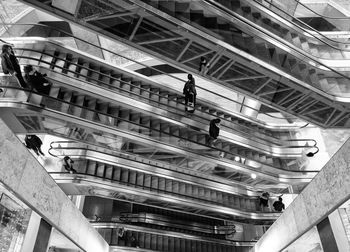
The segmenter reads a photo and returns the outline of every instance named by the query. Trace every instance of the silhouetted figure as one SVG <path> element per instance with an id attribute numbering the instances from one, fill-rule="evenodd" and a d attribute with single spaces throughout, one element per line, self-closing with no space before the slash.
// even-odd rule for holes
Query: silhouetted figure
<path id="1" fill-rule="evenodd" d="M 131 235 L 128 240 L 128 243 L 130 244 L 130 248 L 131 247 L 139 248 L 137 238 L 136 240 L 135 236 Z"/>
<path id="2" fill-rule="evenodd" d="M 41 149 L 42 143 L 41 139 L 38 136 L 34 135 L 26 135 L 25 140 L 25 144 L 28 149 L 32 149 L 39 157 L 40 153 L 42 156 L 45 156 Z"/>
<path id="3" fill-rule="evenodd" d="M 2 47 L 2 54 L 0 55 L 1 59 L 1 63 L 3 71 L 5 74 L 9 74 L 14 75 L 17 79 L 19 83 L 22 88 L 29 88 L 29 85 L 25 82 L 23 78 L 18 60 L 14 53 L 13 49 L 10 45 L 4 44 Z"/>
<path id="4" fill-rule="evenodd" d="M 65 156 L 63 159 L 64 163 L 64 167 L 68 172 L 72 173 L 76 173 L 77 171 L 73 168 L 73 164 L 74 162 L 69 156 Z"/>
<path id="5" fill-rule="evenodd" d="M 191 74 L 188 74 L 188 80 L 185 84 L 183 89 L 183 93 L 185 96 L 185 111 L 192 113 L 195 111 L 196 99 L 197 92 L 196 91 L 195 84 L 195 80 Z"/>
<path id="6" fill-rule="evenodd" d="M 216 142 L 219 135 L 220 130 L 220 126 L 221 120 L 218 118 L 217 118 L 210 121 L 209 132 L 209 143 L 208 141 L 209 146 L 213 147 L 214 143 Z"/>
<path id="7" fill-rule="evenodd" d="M 199 72 L 203 75 L 205 75 L 207 72 L 209 66 L 206 58 L 202 56 L 200 60 L 199 68 Z"/>
<path id="8" fill-rule="evenodd" d="M 27 65 L 24 67 L 25 77 L 24 75 L 25 80 L 29 86 L 30 85 L 33 88 L 39 93 L 47 95 L 49 95 L 51 87 L 51 85 L 47 79 L 45 78 L 46 76 L 46 74 L 42 74 L 34 69 L 32 65 Z"/>
<path id="9" fill-rule="evenodd" d="M 270 196 L 268 192 L 263 192 L 261 196 L 259 198 L 259 205 L 262 207 L 268 207 L 268 201 Z"/>
<path id="10" fill-rule="evenodd" d="M 282 210 L 286 209 L 285 208 L 285 206 L 283 202 L 281 201 L 283 201 L 282 197 L 279 197 L 278 201 L 275 201 L 273 204 L 273 208 L 274 206 L 275 211 L 282 212 Z"/>

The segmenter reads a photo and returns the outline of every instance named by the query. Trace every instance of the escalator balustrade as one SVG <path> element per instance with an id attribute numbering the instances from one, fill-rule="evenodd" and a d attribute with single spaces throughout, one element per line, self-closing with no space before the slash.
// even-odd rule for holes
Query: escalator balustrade
<path id="1" fill-rule="evenodd" d="M 132 228 L 126 229 L 125 234 L 126 239 L 118 239 L 118 228 L 104 228 L 95 226 L 99 232 L 112 247 L 117 246 L 114 248 L 133 247 L 138 247 L 143 250 L 148 249 L 145 251 L 182 251 L 187 252 L 187 251 L 216 252 L 248 252 L 251 248 L 253 244 L 248 242 L 233 242 L 224 240 L 204 238 L 199 236 L 182 236 L 179 233 L 154 231 L 148 230 L 139 230 L 136 228 Z M 131 236 L 137 240 L 136 244 L 131 242 Z"/>
<path id="2" fill-rule="evenodd" d="M 27 43 L 22 45 L 17 45 L 16 52 L 21 64 L 31 64 L 36 65 L 50 69 L 103 87 L 110 88 L 115 85 L 114 90 L 118 91 L 122 90 L 127 92 L 121 92 L 125 95 L 135 93 L 144 97 L 151 99 L 153 103 L 159 106 L 183 112 L 184 110 L 184 99 L 183 94 L 174 90 L 169 87 L 165 87 L 150 81 L 148 82 L 143 78 L 121 69 L 116 68 L 101 61 L 99 65 L 95 59 L 88 58 L 88 56 L 79 54 L 79 51 L 73 51 L 50 42 L 42 43 L 39 42 L 34 44 Z M 196 110 L 195 117 L 200 119 L 218 117 L 222 119 L 223 126 L 235 129 L 247 134 L 253 134 L 259 137 L 267 137 L 282 138 L 288 140 L 290 134 L 290 130 L 272 130 L 267 128 L 262 124 L 258 122 L 255 123 L 235 116 L 228 111 L 222 110 L 208 102 L 197 98 Z M 149 101 L 145 99 L 142 101 Z"/>
<path id="3" fill-rule="evenodd" d="M 47 108 L 62 113 L 67 114 L 99 124 L 102 126 L 108 126 L 125 133 L 125 136 L 129 135 L 147 141 L 151 140 L 168 146 L 175 147 L 174 151 L 181 153 L 185 150 L 199 154 L 213 156 L 217 158 L 224 156 L 224 160 L 237 163 L 236 158 L 238 156 L 245 158 L 245 164 L 249 166 L 256 166 L 275 170 L 281 173 L 288 173 L 287 170 L 292 168 L 286 164 L 291 160 L 276 157 L 222 140 L 217 142 L 215 148 L 209 148 L 207 144 L 208 140 L 208 136 L 206 132 L 196 130 L 189 127 L 182 127 L 169 121 L 146 114 L 115 102 L 110 102 L 69 88 L 54 84 L 51 88 L 49 97 L 44 97 L 44 100 L 39 94 L 32 94 L 28 99 L 38 105 L 38 98 L 40 100 L 39 104 L 43 105 Z M 298 166 L 294 169 L 298 170 Z"/>
<path id="4" fill-rule="evenodd" d="M 295 17 L 289 15 L 277 6 L 264 0 L 260 4 L 257 0 L 252 1 L 242 0 L 233 1 L 225 0 L 212 0 L 217 3 L 218 3 L 237 14 L 253 22 L 280 37 L 309 54 L 310 54 L 320 59 L 326 59 L 337 60 L 350 59 L 350 53 L 347 49 L 347 44 L 346 40 L 342 41 L 336 41 L 325 36 Z M 274 10 L 271 16 L 271 7 Z"/>
<path id="5" fill-rule="evenodd" d="M 96 7 L 94 3 L 83 0 L 81 5 L 75 10 L 76 16 L 65 13 L 53 1 L 21 0 L 25 2 L 29 2 L 39 8 L 49 12 L 53 12 L 67 20 L 88 26 L 97 32 L 113 38 L 168 62 L 188 71 L 197 72 L 201 56 L 206 56 L 210 64 L 209 74 L 203 77 L 214 84 L 218 83 L 255 97 L 279 110 L 282 110 L 323 127 L 349 127 L 349 121 L 350 114 L 347 108 L 348 101 L 345 83 L 338 84 L 347 79 L 335 72 L 313 67 L 319 63 L 309 65 L 309 58 L 305 62 L 301 61 L 310 57 L 302 52 L 302 59 L 290 56 L 286 52 L 261 38 L 255 36 L 258 27 L 243 22 L 239 24 L 245 26 L 244 30 L 255 31 L 248 35 L 236 27 L 232 31 L 227 28 L 220 29 L 222 35 L 205 27 L 202 21 L 211 16 L 220 21 L 215 23 L 226 26 L 227 20 L 221 21 L 223 16 L 230 15 L 222 12 L 212 14 L 212 9 L 206 8 L 203 14 L 203 8 L 194 7 L 191 11 L 190 4 L 203 4 L 198 1 L 177 3 L 185 5 L 172 16 L 168 16 L 164 11 L 155 8 L 148 4 L 158 5 L 158 1 L 141 1 L 137 0 L 112 2 L 113 4 L 99 4 L 102 13 L 97 16 L 92 14 Z M 110 18 L 106 15 L 112 8 L 116 13 L 122 13 L 121 16 Z M 227 41 L 233 41 L 235 47 L 228 43 L 221 43 L 226 36 Z M 247 54 L 243 48 L 252 51 Z M 255 54 L 263 60 L 251 56 Z M 193 9 L 193 21 L 190 14 Z M 284 44 L 283 40 L 275 43 Z M 176 1 L 168 1 L 169 5 Z M 181 16 L 183 20 L 179 19 L 176 15 Z M 143 8 L 148 11 L 138 11 Z M 170 9 L 168 6 L 162 9 Z M 167 5 L 164 0 L 162 4 Z"/>
<path id="6" fill-rule="evenodd" d="M 303 55 L 296 52 L 291 53 L 284 49 L 284 45 L 278 46 L 278 43 L 269 42 L 263 35 L 259 37 L 254 34 L 246 33 L 237 27 L 235 23 L 229 20 L 230 15 L 223 11 L 221 16 L 215 16 L 215 12 L 210 10 L 213 7 L 204 5 L 195 1 L 176 1 L 152 0 L 140 0 L 155 8 L 161 10 L 174 17 L 190 24 L 207 30 L 215 34 L 217 38 L 246 52 L 272 65 L 277 67 L 298 79 L 330 94 L 349 97 L 349 93 L 346 83 L 350 83 L 350 79 L 347 76 L 329 69 L 324 65 L 323 68 L 315 67 L 316 64 L 323 65 L 318 61 L 313 62 L 312 58 L 308 58 L 307 54 Z M 290 37 L 297 43 L 297 35 L 293 33 Z M 328 49 L 327 53 L 334 55 Z M 239 4 L 238 0 L 233 5 Z M 247 12 L 247 8 L 242 7 Z M 338 54 L 342 54 L 341 49 Z M 308 61 L 312 62 L 309 65 Z"/>
<path id="7" fill-rule="evenodd" d="M 88 159 L 87 160 L 79 159 L 74 162 L 78 174 L 82 174 L 110 180 L 116 183 L 130 187 L 140 188 L 144 190 L 156 192 L 161 195 L 163 194 L 199 202 L 211 203 L 215 209 L 215 205 L 227 207 L 248 212 L 262 212 L 259 204 L 258 197 L 251 197 L 224 192 L 185 182 L 156 175 L 129 169 Z"/>
<path id="8" fill-rule="evenodd" d="M 69 55 L 69 54 L 55 52 L 54 55 L 49 54 L 44 54 L 28 51 L 32 53 L 30 58 L 32 58 L 33 54 L 40 58 L 39 62 L 39 66 L 45 65 L 49 65 L 50 69 L 62 72 L 68 72 L 68 75 L 77 76 L 81 79 L 90 81 L 89 82 L 101 84 L 100 77 L 104 77 L 107 78 L 108 76 L 104 75 L 97 71 L 93 71 L 92 68 L 85 68 L 90 64 L 86 62 L 82 64 L 86 67 L 81 67 L 77 64 L 70 63 L 64 56 Z M 109 113 L 116 114 L 114 110 L 118 111 L 111 107 L 111 105 L 96 100 L 90 102 L 82 96 L 78 96 L 72 93 L 68 94 L 64 94 L 56 89 L 56 91 L 51 91 L 57 93 L 58 97 L 69 102 L 73 101 L 79 106 L 86 106 L 92 109 L 97 109 L 104 113 Z M 146 97 L 152 100 L 152 92 L 148 92 L 132 85 L 132 78 L 127 81 L 123 80 L 122 76 L 114 76 L 117 78 L 111 78 L 108 80 L 102 81 L 102 83 L 112 83 L 108 85 L 110 87 L 119 88 L 126 91 L 133 90 L 138 96 L 140 98 Z M 156 129 L 167 133 L 169 130 L 165 123 L 162 124 L 160 120 L 149 117 L 145 119 L 138 115 L 133 111 L 127 112 L 126 109 L 121 107 L 119 111 L 122 111 L 122 118 L 131 120 L 132 121 L 137 121 L 139 120 L 143 122 L 147 121 L 149 122 L 157 120 L 158 122 L 152 125 L 158 124 Z M 262 155 L 257 152 L 249 154 L 246 157 L 244 152 L 240 151 L 236 151 L 236 155 L 241 155 L 253 160 L 269 164 L 280 167 L 287 168 L 287 166 L 282 164 L 278 159 L 271 156 L 262 157 Z M 206 134 L 201 134 L 200 139 L 200 144 L 206 144 L 207 140 Z M 232 148 L 225 145 L 217 148 L 231 152 Z M 187 136 L 191 135 L 182 129 L 181 134 L 175 132 L 175 135 Z M 155 94 L 155 100 L 161 99 Z M 64 58 L 63 59 L 55 55 L 60 55 Z M 177 131 L 174 126 L 172 131 Z M 165 92 L 162 90 L 157 90 L 160 92 Z M 74 61 L 78 62 L 79 58 Z M 24 50 L 23 53 L 28 52 Z M 21 55 L 24 57 L 30 57 L 26 56 Z M 72 71 L 73 67 L 75 71 Z M 149 89 L 153 89 L 150 86 Z M 187 142 L 190 139 L 186 139 Z M 171 130 L 169 133 L 172 134 Z"/>

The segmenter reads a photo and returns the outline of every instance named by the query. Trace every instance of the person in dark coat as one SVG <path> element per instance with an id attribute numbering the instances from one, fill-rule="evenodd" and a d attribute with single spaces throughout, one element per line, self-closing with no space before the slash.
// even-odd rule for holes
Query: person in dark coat
<path id="1" fill-rule="evenodd" d="M 206 58 L 202 56 L 200 60 L 199 68 L 199 72 L 203 75 L 207 73 L 207 68 L 208 70 L 209 65 Z"/>
<path id="2" fill-rule="evenodd" d="M 279 200 L 274 202 L 273 205 L 273 206 L 275 210 L 275 211 L 282 212 L 282 210 L 286 209 L 285 208 L 285 206 L 283 202 L 281 201 L 283 201 L 282 197 L 279 197 Z"/>
<path id="3" fill-rule="evenodd" d="M 51 87 L 50 83 L 49 82 L 45 77 L 46 77 L 46 74 L 44 74 L 44 75 L 34 69 L 32 65 L 26 65 L 24 68 L 25 75 L 24 77 L 26 82 L 39 93 L 47 95 L 49 95 Z"/>
<path id="4" fill-rule="evenodd" d="M 217 118 L 210 121 L 209 130 L 209 144 L 212 148 L 214 146 L 212 145 L 216 142 L 219 135 L 220 129 L 220 124 L 221 120 L 218 118 Z"/>
<path id="5" fill-rule="evenodd" d="M 1 59 L 1 63 L 3 71 L 5 74 L 9 74 L 14 75 L 17 79 L 19 83 L 22 88 L 29 88 L 29 85 L 25 82 L 23 78 L 18 60 L 14 53 L 13 49 L 10 45 L 4 44 L 2 47 L 2 54 L 0 55 Z"/>
<path id="6" fill-rule="evenodd" d="M 73 173 L 77 173 L 77 171 L 73 168 L 73 164 L 74 162 L 69 156 L 65 156 L 63 159 L 64 163 L 64 167 L 68 172 Z"/>
<path id="7" fill-rule="evenodd" d="M 262 206 L 262 210 L 266 207 L 268 207 L 268 203 L 269 199 L 270 196 L 268 192 L 263 192 L 261 196 L 259 198 L 259 204 L 261 208 Z"/>
<path id="8" fill-rule="evenodd" d="M 41 149 L 42 143 L 41 139 L 38 136 L 34 135 L 26 135 L 25 140 L 25 144 L 28 149 L 31 149 L 39 156 L 40 153 L 43 156 L 45 156 Z"/>
<path id="9" fill-rule="evenodd" d="M 195 84 L 195 80 L 192 75 L 193 74 L 188 74 L 188 80 L 185 84 L 183 89 L 183 93 L 185 96 L 185 111 L 188 112 L 192 113 L 195 111 L 196 99 L 197 92 L 196 91 Z M 193 109 L 189 110 L 189 107 L 193 107 Z"/>

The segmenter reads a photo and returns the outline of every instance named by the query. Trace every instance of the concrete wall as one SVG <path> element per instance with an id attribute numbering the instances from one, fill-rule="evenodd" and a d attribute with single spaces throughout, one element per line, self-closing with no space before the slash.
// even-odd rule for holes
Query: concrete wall
<path id="1" fill-rule="evenodd" d="M 280 251 L 322 220 L 337 208 L 343 203 L 350 198 L 350 140 L 348 139 L 336 154 L 330 160 L 319 173 L 276 221 L 257 243 L 255 247 L 255 252 L 271 252 Z"/>
<path id="2" fill-rule="evenodd" d="M 107 252 L 109 248 L 108 244 L 104 240 L 85 218 L 82 214 L 57 185 L 51 177 L 5 124 L 0 119 L 0 181 L 20 199 L 34 210 L 51 225 L 57 229 L 78 246 L 88 252 Z"/>

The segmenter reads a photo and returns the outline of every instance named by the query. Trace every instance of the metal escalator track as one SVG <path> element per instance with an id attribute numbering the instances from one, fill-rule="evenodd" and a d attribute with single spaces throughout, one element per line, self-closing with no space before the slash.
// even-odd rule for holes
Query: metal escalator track
<path id="1" fill-rule="evenodd" d="M 73 158 L 83 158 L 105 163 L 114 164 L 116 163 L 120 166 L 142 172 L 153 174 L 167 178 L 171 177 L 182 181 L 186 180 L 183 174 L 190 175 L 199 184 L 212 189 L 230 193 L 234 193 L 238 195 L 246 195 L 256 197 L 259 195 L 256 190 L 264 191 L 268 188 L 262 184 L 257 183 L 253 187 L 246 183 L 231 181 L 220 178 L 207 173 L 203 173 L 195 170 L 191 171 L 180 166 L 168 165 L 161 163 L 157 160 L 153 160 L 145 157 L 133 156 L 129 153 L 114 150 L 112 151 L 105 148 L 89 146 L 88 145 L 72 141 L 58 141 L 50 143 L 49 153 L 55 157 L 69 156 Z M 275 184 L 269 191 L 273 191 L 277 194 L 282 194 L 286 186 Z M 190 183 L 194 182 L 191 179 Z"/>
<path id="2" fill-rule="evenodd" d="M 142 77 L 127 72 L 107 65 L 102 60 L 99 65 L 95 59 L 91 59 L 77 51 L 73 51 L 52 42 L 38 41 L 34 43 L 17 44 L 17 51 L 19 59 L 22 64 L 30 63 L 41 67 L 48 70 L 52 70 L 93 84 L 98 85 L 104 88 L 108 88 L 133 98 L 138 98 L 144 102 L 155 104 L 162 109 L 166 109 L 172 112 L 177 116 L 186 116 L 184 111 L 183 95 L 168 87 L 162 86 L 158 83 L 153 82 Z M 251 135 L 255 135 L 265 145 L 269 145 L 274 144 L 278 147 L 288 148 L 288 145 L 293 146 L 297 149 L 299 144 L 299 150 L 295 152 L 290 151 L 291 156 L 300 154 L 301 150 L 306 143 L 313 145 L 314 141 L 310 139 L 308 140 L 288 139 L 289 131 L 282 132 L 278 131 L 274 132 L 237 118 L 225 111 L 219 109 L 207 101 L 201 101 L 199 97 L 196 107 L 196 113 L 191 116 L 191 120 L 195 120 L 201 122 L 202 124 L 191 126 L 199 128 L 203 128 L 209 125 L 209 120 L 216 117 L 222 118 L 223 130 L 225 137 L 225 130 L 233 132 L 240 132 L 244 138 L 251 138 Z M 120 85 L 111 86 L 111 82 L 116 82 L 119 81 Z M 42 49 L 38 49 L 40 43 L 42 43 Z M 277 150 L 274 155 L 276 155 L 281 150 Z M 239 138 L 237 135 L 235 141 Z M 273 150 L 273 146 L 269 149 Z M 284 152 L 285 156 L 288 153 Z M 283 138 L 284 140 L 277 140 Z M 271 141 L 271 143 L 265 141 Z"/>
<path id="3" fill-rule="evenodd" d="M 170 83 L 181 83 L 182 86 L 185 79 L 172 75 L 184 73 L 182 70 L 172 67 L 167 64 L 161 64 L 167 69 L 160 69 L 152 63 L 155 61 L 161 62 L 155 59 L 149 62 L 136 60 L 125 55 L 97 45 L 77 36 L 60 29 L 43 24 L 29 23 L 23 23 L 19 24 L 11 24 L 14 30 L 11 30 L 11 36 L 5 40 L 0 40 L 4 43 L 10 43 L 15 45 L 24 46 L 20 43 L 31 44 L 33 40 L 37 43 L 51 43 L 56 42 L 56 46 L 64 47 L 62 41 L 68 39 L 75 43 L 81 43 L 91 48 L 91 50 L 101 52 L 97 58 L 104 59 L 103 54 L 111 55 L 127 62 L 133 65 L 130 70 L 140 73 L 147 77 L 154 74 L 166 77 L 166 81 L 162 81 L 158 84 L 165 86 L 163 82 Z M 249 98 L 232 91 L 231 95 L 235 94 L 235 98 L 228 97 L 224 91 L 224 96 L 215 90 L 208 89 L 197 83 L 196 87 L 200 94 L 204 92 L 217 98 L 211 98 L 204 97 L 201 99 L 205 99 L 204 103 L 211 106 L 209 112 L 221 117 L 227 118 L 233 115 L 238 120 L 232 120 L 231 124 L 240 124 L 240 121 L 246 121 L 248 128 L 251 124 L 257 126 L 255 130 L 265 129 L 265 134 L 272 134 L 267 129 L 276 133 L 280 132 L 279 138 L 289 131 L 297 130 L 302 127 L 305 127 L 305 123 L 294 117 L 287 116 L 286 114 L 277 116 L 270 113 L 279 113 L 270 109 L 268 112 L 264 112 L 265 108 L 261 108 L 261 104 L 254 100 L 254 108 L 244 101 Z M 230 103 L 234 104 L 234 108 L 231 107 L 228 111 L 219 104 L 212 102 L 218 99 L 223 99 Z M 25 62 L 30 63 L 30 60 L 34 60 L 30 52 L 25 52 L 22 56 Z M 281 123 L 277 124 L 259 120 L 260 117 L 267 118 L 270 120 L 277 120 Z M 118 66 L 121 64 L 109 60 L 107 64 L 113 64 Z M 70 48 L 66 50 L 78 50 L 76 47 Z M 65 59 L 71 64 L 72 58 Z M 79 51 L 80 54 L 87 55 L 85 52 Z M 219 106 L 221 111 L 215 112 Z M 166 85 L 167 90 L 170 90 L 170 86 Z M 287 120 L 287 124 L 280 121 Z M 66 72 L 70 73 L 69 68 Z M 92 69 L 93 73 L 96 69 Z M 95 53 L 92 52 L 95 57 Z"/>
<path id="4" fill-rule="evenodd" d="M 150 98 L 149 104 L 153 105 L 155 101 L 159 107 L 165 102 L 165 108 L 168 109 L 171 101 L 168 97 L 182 99 L 182 96 L 177 93 L 171 93 L 171 90 L 162 89 L 149 82 L 147 83 L 138 76 L 133 76 L 121 71 L 118 73 L 116 68 L 113 69 L 103 68 L 91 60 L 73 55 L 71 51 L 52 43 L 43 43 L 41 51 L 38 49 L 39 45 L 38 42 L 31 44 L 24 44 L 22 49 L 19 47 L 19 58 L 22 58 L 21 62 L 36 64 L 46 69 L 65 74 L 71 77 L 65 80 L 62 76 L 53 73 L 49 74 L 52 78 L 57 78 L 60 82 L 71 83 L 74 87 L 78 86 L 73 77 L 94 84 L 114 90 L 120 89 L 119 93 L 128 95 L 133 98 L 138 98 L 138 100 L 147 101 L 148 97 Z M 275 156 L 296 157 L 300 154 L 303 147 L 306 143 L 314 143 L 314 140 L 288 140 L 282 142 L 293 145 L 288 154 L 287 150 L 288 146 L 280 146 L 278 141 L 271 138 L 277 144 L 274 148 L 272 144 L 263 140 L 258 140 L 263 144 L 257 143 L 251 144 L 250 148 L 270 154 Z M 206 118 L 211 115 L 203 111 L 201 117 L 198 112 L 190 119 L 185 119 L 177 118 L 178 114 L 174 116 L 180 121 L 192 122 L 188 127 L 197 128 L 204 128 L 210 122 Z M 223 113 L 223 122 L 229 131 L 231 130 L 231 121 L 228 121 Z M 234 136 L 225 132 L 226 128 L 222 128 L 222 136 L 228 140 Z M 245 133 L 244 138 L 251 138 L 248 143 L 241 137 L 242 144 L 246 145 L 255 140 Z M 173 109 L 181 109 L 184 105 L 175 101 Z M 218 111 L 209 107 L 209 111 L 218 115 Z M 237 144 L 240 135 L 236 135 L 233 142 Z M 99 102 L 99 108 L 108 106 Z M 165 115 L 165 111 L 157 115 L 160 116 Z M 198 119 L 199 119 L 206 124 L 199 124 Z M 274 165 L 280 162 L 272 160 Z M 198 110 L 202 108 L 199 102 Z M 197 123 L 193 122 L 193 118 L 196 119 Z M 270 151 L 265 150 L 267 145 Z M 156 111 L 153 107 L 150 111 Z M 243 155 L 239 151 L 237 155 Z M 35 45 L 36 49 L 30 47 Z M 75 62 L 81 62 L 77 65 Z M 108 85 L 111 83 L 116 85 Z M 116 100 L 124 100 L 120 98 Z M 299 142 L 300 146 L 296 145 Z M 270 137 L 264 137 L 269 139 Z"/>
<path id="5" fill-rule="evenodd" d="M 110 86 L 109 78 L 114 78 L 122 83 L 122 87 L 115 87 L 114 91 L 125 86 L 124 91 L 133 92 L 139 88 L 146 93 L 150 93 L 149 98 L 155 98 L 152 100 L 158 100 L 159 106 L 165 101 L 168 108 L 184 109 L 183 94 L 175 90 L 161 82 L 154 82 L 142 76 L 134 74 L 124 69 L 118 69 L 104 61 L 89 57 L 86 53 L 72 48 L 67 48 L 60 43 L 49 40 L 34 38 L 18 38 L 6 39 L 10 43 L 17 45 L 16 51 L 21 64 L 32 64 L 48 68 L 61 73 L 66 74 L 71 77 L 77 77 L 85 81 L 105 87 Z M 218 105 L 209 100 L 205 100 L 199 95 L 196 106 L 196 113 L 192 116 L 199 120 L 204 117 L 210 118 L 210 116 L 221 117 L 225 126 L 242 132 L 256 135 L 266 139 L 274 138 L 295 141 L 292 145 L 296 145 L 295 140 L 288 139 L 288 135 L 297 128 L 293 127 L 270 127 L 257 122 L 235 116 L 234 113 L 223 108 L 218 108 Z M 183 80 L 173 79 L 170 81 L 179 81 L 183 84 Z M 296 144 L 305 144 L 308 140 Z M 199 86 L 199 93 L 201 89 Z M 250 109 L 254 108 L 246 107 Z"/>
<path id="6" fill-rule="evenodd" d="M 32 104 L 38 104 L 39 99 L 42 105 L 47 106 L 41 112 L 42 115 L 57 117 L 63 120 L 68 120 L 77 124 L 92 128 L 96 128 L 109 134 L 114 134 L 142 145 L 149 145 L 153 147 L 165 150 L 170 153 L 182 156 L 184 158 L 197 159 L 215 166 L 221 166 L 241 172 L 250 174 L 252 171 L 263 178 L 276 182 L 292 183 L 299 183 L 308 182 L 317 172 L 301 172 L 285 170 L 265 163 L 266 161 L 259 156 L 250 158 L 259 158 L 259 161 L 242 162 L 236 161 L 234 153 L 238 150 L 230 144 L 222 142 L 216 149 L 208 148 L 206 144 L 206 134 L 183 128 L 169 124 L 169 121 L 165 122 L 158 118 L 142 114 L 138 111 L 134 111 L 129 108 L 125 108 L 119 104 L 107 103 L 100 99 L 91 96 L 83 92 L 60 86 L 52 86 L 50 96 L 46 97 L 30 92 L 28 98 L 23 90 L 18 94 L 3 92 L 13 98 L 21 98 L 10 103 L 6 99 L 1 101 L 4 107 L 21 107 L 27 103 Z M 147 150 L 140 148 L 141 153 L 145 151 L 149 154 L 153 152 L 152 148 Z M 191 144 L 182 145 L 181 139 L 185 140 Z M 218 152 L 222 153 L 226 157 L 218 156 Z M 132 150 L 137 152 L 138 148 L 132 148 Z M 14 88 L 7 88 L 10 90 L 17 90 Z"/>
<path id="7" fill-rule="evenodd" d="M 268 32 L 272 32 L 274 35 L 278 36 L 294 46 L 304 51 L 319 60 L 325 64 L 328 63 L 331 68 L 338 68 L 334 63 L 341 62 L 341 60 L 349 59 L 349 52 L 347 39 L 341 39 L 345 34 L 342 35 L 342 31 L 323 34 L 289 13 L 280 6 L 278 6 L 273 3 L 269 3 L 265 0 L 260 2 L 256 0 L 250 1 L 244 0 L 236 1 L 214 0 L 206 0 L 206 2 L 216 5 L 220 8 L 227 8 L 227 12 L 240 16 L 244 19 L 251 21 L 263 28 Z M 327 36 L 336 36 L 337 34 L 340 38 L 335 40 Z M 305 8 L 307 7 L 298 1 L 298 4 Z M 329 60 L 323 62 L 322 59 Z"/>
<path id="8" fill-rule="evenodd" d="M 175 232 L 145 228 L 128 225 L 122 225 L 110 223 L 95 223 L 97 224 L 92 224 L 100 233 L 111 246 L 112 249 L 117 249 L 114 251 L 124 251 L 123 249 L 127 247 L 131 247 L 131 242 L 123 240 L 117 238 L 118 229 L 124 226 L 127 231 L 126 237 L 135 237 L 137 241 L 137 246 L 141 249 L 139 250 L 136 247 L 135 251 L 180 251 L 186 252 L 189 251 L 218 252 L 218 251 L 227 252 L 248 252 L 254 244 L 251 242 L 237 242 L 225 240 L 205 238 L 203 237 L 191 235 L 187 235 Z"/>
<path id="9" fill-rule="evenodd" d="M 339 63 L 334 61 L 323 62 L 323 60 L 317 57 L 313 58 L 313 56 L 296 47 L 292 44 L 287 44 L 276 35 L 266 30 L 257 28 L 255 23 L 238 15 L 234 12 L 226 12 L 225 9 L 210 4 L 206 5 L 199 1 L 175 1 L 171 2 L 160 0 L 135 0 L 134 2 L 145 8 L 140 2 L 144 2 L 156 9 L 158 9 L 175 18 L 200 29 L 214 32 L 213 36 L 250 54 L 255 57 L 281 69 L 281 70 L 323 92 L 340 98 L 347 98 L 346 90 L 340 88 L 349 81 L 345 71 L 344 73 L 336 72 L 332 67 L 332 63 Z M 254 31 L 246 32 L 243 31 L 247 25 Z M 338 89 L 334 86 L 338 83 Z M 340 55 L 343 52 L 338 50 Z M 236 24 L 241 22 L 242 25 Z"/>
<path id="10" fill-rule="evenodd" d="M 170 202 L 177 205 L 198 209 L 214 213 L 223 213 L 229 216 L 233 216 L 242 221 L 245 219 L 264 220 L 273 220 L 277 218 L 280 213 L 274 212 L 262 212 L 258 203 L 258 197 L 254 196 L 252 197 L 234 194 L 230 192 L 224 192 L 214 188 L 212 190 L 203 184 L 201 185 L 195 182 L 191 182 L 192 177 L 182 174 L 183 179 L 177 179 L 173 177 L 159 175 L 145 171 L 140 171 L 132 167 L 122 166 L 117 163 L 109 163 L 82 158 L 74 158 L 74 166 L 77 172 L 76 174 L 54 172 L 50 173 L 59 185 L 63 185 L 68 183 L 70 188 L 75 185 L 77 191 L 84 191 L 87 187 L 100 189 L 110 190 L 111 195 L 117 192 L 123 192 L 134 197 L 142 197 L 148 200 Z M 178 177 L 181 174 L 173 174 Z"/>
<path id="11" fill-rule="evenodd" d="M 77 18 L 75 22 L 83 21 L 90 28 L 134 46 L 160 58 L 165 57 L 169 63 L 174 64 L 190 71 L 197 71 L 200 57 L 205 56 L 211 60 L 211 76 L 205 76 L 210 79 L 252 95 L 262 100 L 266 103 L 299 116 L 323 127 L 347 127 L 349 114 L 346 103 L 348 99 L 321 94 L 322 85 L 329 89 L 331 81 L 337 80 L 338 76 L 327 76 L 324 70 L 309 70 L 307 63 L 300 63 L 296 60 L 287 56 L 288 60 L 283 60 L 284 52 L 263 41 L 260 47 L 256 44 L 249 47 L 265 60 L 269 57 L 268 64 L 244 52 L 244 48 L 236 49 L 247 43 L 237 45 L 237 42 L 253 38 L 242 36 L 241 30 L 235 33 L 240 37 L 235 39 L 236 47 L 229 46 L 226 42 L 222 43 L 211 33 L 204 34 L 201 27 L 197 28 L 189 25 L 143 2 L 144 1 L 121 1 L 111 3 L 103 13 L 103 3 L 100 7 L 102 11 L 99 15 L 89 19 L 85 12 L 91 7 L 91 3 L 83 1 L 79 9 L 75 10 Z M 72 16 L 67 13 L 63 13 L 48 1 L 44 4 L 34 1 L 26 1 L 50 11 L 55 10 L 55 13 L 72 20 Z M 282 72 L 272 64 L 281 64 L 281 62 L 287 62 Z M 131 3 L 135 3 L 153 13 L 146 12 L 138 12 L 139 8 Z M 176 25 L 184 27 L 188 32 L 178 29 Z M 147 1 L 157 5 L 159 1 Z M 115 9 L 111 15 L 111 7 Z M 106 24 L 112 20 L 113 15 L 113 23 Z M 255 62 L 261 66 L 257 68 Z M 275 69 L 273 73 L 268 69 Z M 289 75 L 284 73 L 289 71 Z M 252 69 L 258 69 L 258 72 Z"/>

